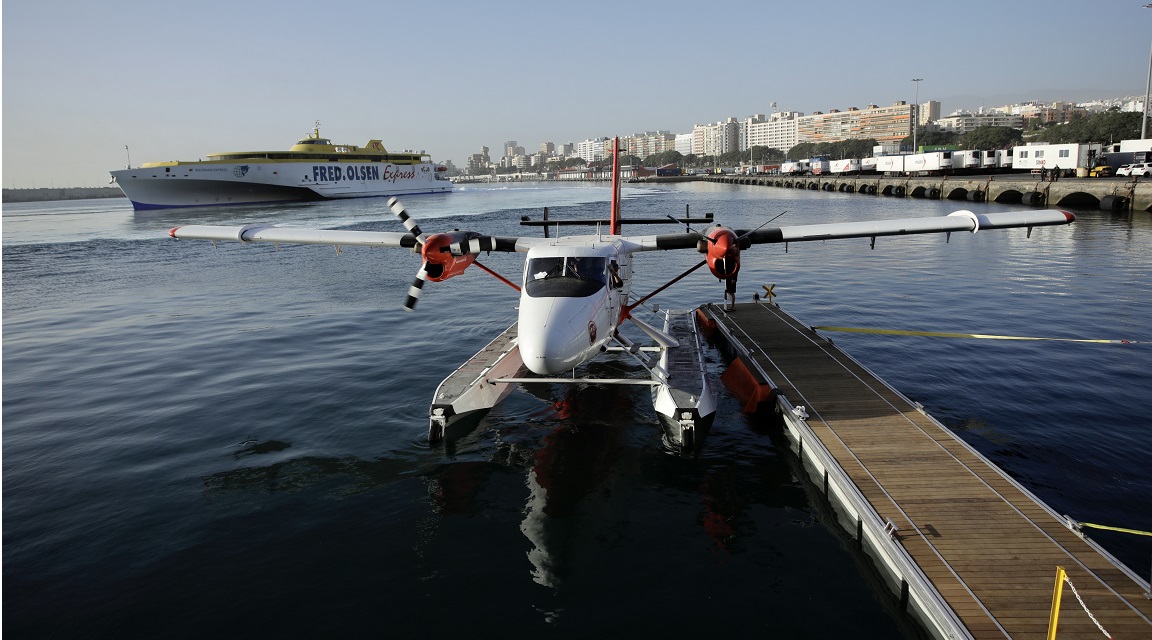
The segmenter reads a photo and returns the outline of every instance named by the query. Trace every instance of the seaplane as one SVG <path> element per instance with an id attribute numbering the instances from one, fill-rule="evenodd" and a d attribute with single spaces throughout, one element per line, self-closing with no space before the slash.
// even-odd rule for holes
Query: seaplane
<path id="1" fill-rule="evenodd" d="M 620 210 L 619 145 L 616 139 L 610 217 L 605 220 L 521 222 L 545 227 L 543 237 L 493 236 L 469 230 L 427 234 L 394 196 L 387 204 L 406 232 L 309 229 L 257 224 L 238 226 L 184 225 L 169 230 L 171 238 L 251 243 L 302 244 L 402 248 L 420 252 L 421 263 L 403 306 L 413 312 L 427 283 L 449 280 L 476 266 L 519 292 L 518 321 L 443 381 L 435 393 L 429 411 L 429 441 L 439 441 L 453 424 L 483 415 L 506 397 L 518 383 L 637 384 L 651 386 L 654 407 L 665 427 L 665 439 L 676 448 L 690 449 L 714 416 L 717 402 L 700 354 L 703 338 L 694 313 L 663 311 L 663 327 L 640 318 L 636 310 L 652 297 L 704 266 L 724 285 L 725 311 L 733 309 L 743 251 L 757 245 L 870 237 L 874 249 L 876 237 L 1023 228 L 1071 224 L 1076 217 L 1063 210 L 1019 211 L 979 214 L 965 210 L 944 216 L 788 226 L 735 229 L 716 224 L 712 217 L 622 220 Z M 673 250 L 697 251 L 704 256 L 700 262 L 645 295 L 632 295 L 633 254 Z M 579 378 L 574 374 L 579 366 L 608 351 L 630 353 L 649 373 L 648 378 Z M 526 253 L 519 285 L 479 262 L 477 256 L 494 252 Z M 624 224 L 674 223 L 687 225 L 683 232 L 646 235 L 623 235 Z M 596 224 L 593 235 L 559 235 L 561 223 Z M 620 333 L 623 324 L 631 323 L 652 341 L 644 346 Z M 703 222 L 710 226 L 696 231 L 690 225 Z"/>

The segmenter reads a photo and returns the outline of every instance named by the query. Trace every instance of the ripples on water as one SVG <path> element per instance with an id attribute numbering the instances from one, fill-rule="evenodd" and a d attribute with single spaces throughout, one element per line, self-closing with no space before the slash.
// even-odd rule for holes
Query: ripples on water
<path id="1" fill-rule="evenodd" d="M 426 445 L 427 403 L 441 379 L 515 319 L 515 292 L 479 273 L 428 287 L 415 315 L 398 310 L 418 261 L 404 251 L 255 246 L 170 241 L 165 229 L 184 223 L 237 224 L 272 219 L 287 224 L 399 230 L 381 199 L 133 215 L 123 200 L 10 206 L 4 208 L 4 502 L 5 630 L 18 636 L 127 637 L 386 632 L 443 635 L 492 626 L 564 637 L 599 631 L 713 633 L 718 625 L 799 637 L 846 635 L 885 638 L 901 634 L 902 624 L 807 493 L 790 457 L 727 396 L 699 455 L 686 458 L 665 453 L 650 402 L 635 390 L 525 385 L 472 430 L 444 445 Z M 810 324 L 1044 336 L 1150 340 L 1149 216 L 1084 212 L 1072 228 L 956 234 L 948 245 L 941 237 L 879 238 L 874 252 L 865 240 L 759 247 L 744 256 L 741 296 L 774 282 L 783 307 Z M 1148 346 L 976 341 L 833 334 L 838 343 L 1062 512 L 1086 521 L 1152 530 L 1152 486 L 1147 475 L 1152 358 Z M 785 210 L 782 225 L 949 213 L 955 204 L 711 185 L 626 189 L 626 216 L 714 212 L 724 223 L 749 228 Z M 600 185 L 468 186 L 454 194 L 405 200 L 426 231 L 467 228 L 506 234 L 535 234 L 516 225 L 520 215 L 605 216 L 608 189 Z M 640 255 L 633 291 L 644 292 L 699 260 L 694 253 Z M 720 297 L 721 285 L 699 273 L 657 299 L 664 306 L 685 308 Z M 1147 543 L 1108 533 L 1093 536 L 1142 573 L 1151 554 Z M 520 257 L 495 254 L 484 261 L 516 279 Z M 609 359 L 593 368 L 614 375 L 631 363 Z"/>

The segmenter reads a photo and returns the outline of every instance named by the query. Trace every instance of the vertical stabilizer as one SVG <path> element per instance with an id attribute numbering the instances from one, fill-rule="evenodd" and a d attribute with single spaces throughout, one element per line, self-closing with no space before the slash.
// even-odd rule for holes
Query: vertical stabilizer
<path id="1" fill-rule="evenodd" d="M 613 142 L 613 163 L 612 186 L 611 214 L 610 223 L 610 234 L 615 235 L 620 235 L 621 231 L 620 220 L 620 191 L 619 142 L 618 135 Z"/>

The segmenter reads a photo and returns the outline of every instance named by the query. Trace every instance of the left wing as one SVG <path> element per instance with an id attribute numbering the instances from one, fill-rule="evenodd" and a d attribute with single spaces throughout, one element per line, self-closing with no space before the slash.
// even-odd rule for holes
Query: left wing
<path id="1" fill-rule="evenodd" d="M 304 228 L 282 227 L 270 225 L 251 224 L 240 226 L 188 225 L 172 228 L 169 232 L 170 236 L 177 239 L 190 239 L 230 241 L 259 243 L 311 244 L 397 248 L 418 248 L 425 243 L 412 233 L 359 231 L 353 230 L 331 230 Z M 514 252 L 527 252 L 529 248 L 547 241 L 541 238 L 483 236 L 476 233 L 474 238 L 465 238 L 445 245 L 443 251 L 458 255 L 493 251 Z"/>
<path id="2" fill-rule="evenodd" d="M 404 248 L 412 248 L 418 245 L 416 236 L 410 233 L 331 230 L 281 227 L 251 224 L 242 226 L 187 225 L 173 228 L 168 232 L 171 237 L 179 239 L 192 239 L 234 241 L 250 243 L 292 243 L 370 246 Z"/>

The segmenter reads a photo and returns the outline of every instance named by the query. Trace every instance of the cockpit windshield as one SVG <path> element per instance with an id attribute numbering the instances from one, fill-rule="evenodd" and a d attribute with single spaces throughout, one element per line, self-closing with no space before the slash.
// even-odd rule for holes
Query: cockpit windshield
<path id="1" fill-rule="evenodd" d="M 529 259 L 525 281 L 525 291 L 531 297 L 585 297 L 593 294 L 605 286 L 608 277 L 607 268 L 607 259 L 603 257 L 544 257 Z"/>

